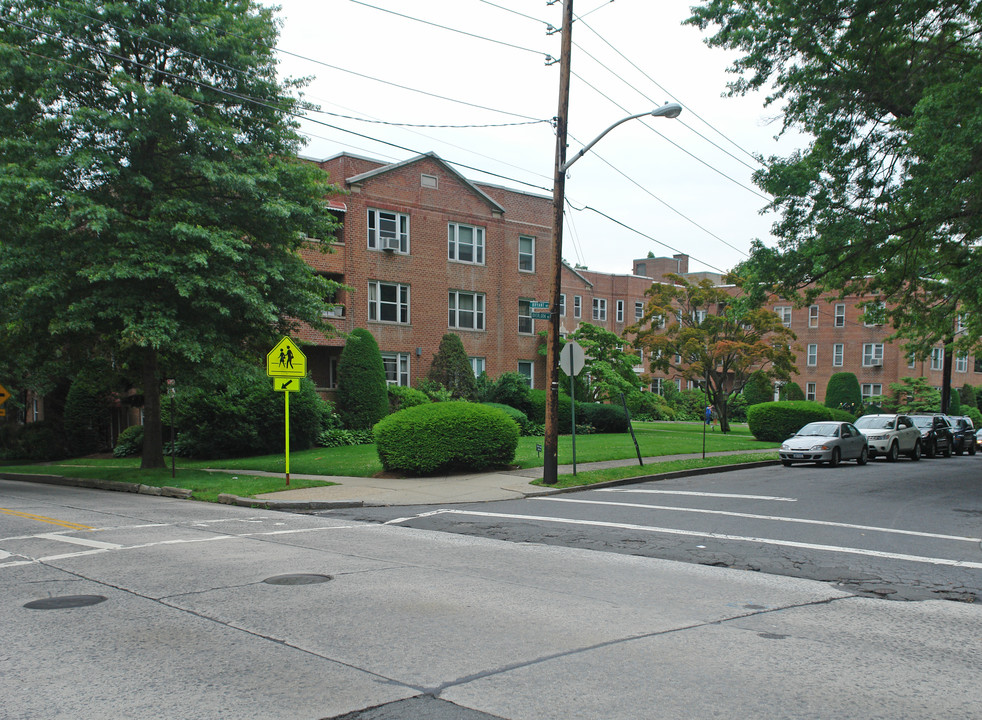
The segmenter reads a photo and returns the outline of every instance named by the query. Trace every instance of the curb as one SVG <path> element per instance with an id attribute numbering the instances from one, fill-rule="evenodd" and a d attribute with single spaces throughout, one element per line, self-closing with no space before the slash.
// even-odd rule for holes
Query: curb
<path id="1" fill-rule="evenodd" d="M 159 487 L 140 484 L 106 480 L 83 478 L 76 478 L 52 475 L 5 473 L 0 472 L 0 478 L 11 480 L 65 486 L 69 486 L 120 492 L 125 492 L 167 497 L 181 499 L 191 499 L 192 491 L 188 489 L 165 486 Z"/>
<path id="2" fill-rule="evenodd" d="M 362 507 L 366 504 L 362 501 L 292 501 L 264 500 L 237 496 L 230 494 L 223 493 L 218 495 L 218 503 L 254 508 L 259 508 L 273 510 L 295 511 L 300 510 L 321 510 Z"/>

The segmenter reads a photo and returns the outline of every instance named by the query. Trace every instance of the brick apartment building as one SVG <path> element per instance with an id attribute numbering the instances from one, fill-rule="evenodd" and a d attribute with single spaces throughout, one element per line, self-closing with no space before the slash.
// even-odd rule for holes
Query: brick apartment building
<path id="1" fill-rule="evenodd" d="M 546 330 L 548 322 L 531 318 L 530 301 L 548 298 L 552 198 L 470 181 L 432 153 L 392 164 L 343 153 L 317 163 L 346 194 L 328 199 L 343 225 L 334 252 L 325 255 L 312 248 L 305 257 L 316 270 L 352 288 L 340 294 L 329 319 L 341 333 L 360 326 L 369 329 L 379 342 L 390 383 L 408 385 L 425 376 L 445 332 L 459 334 L 475 370 L 495 377 L 508 370 L 525 374 L 533 387 L 542 388 L 545 375 L 538 332 Z M 797 381 L 808 397 L 822 402 L 828 380 L 835 372 L 855 372 L 865 397 L 889 393 L 889 384 L 905 376 L 923 376 L 939 388 L 942 381 L 942 348 L 936 348 L 928 362 L 912 362 L 899 346 L 885 341 L 890 328 L 865 323 L 859 298 L 821 299 L 809 307 L 793 308 L 790 303 L 775 301 L 772 307 L 797 335 Z M 621 335 L 642 316 L 647 288 L 674 272 L 695 283 L 705 279 L 720 285 L 723 277 L 714 273 L 690 273 L 688 255 L 634 260 L 631 274 L 611 274 L 563 264 L 559 328 L 564 336 L 586 321 Z M 313 344 L 306 351 L 316 386 L 329 393 L 336 385 L 336 365 L 344 340 L 307 332 L 301 339 Z M 969 356 L 955 357 L 951 385 L 982 383 L 982 363 Z M 675 374 L 654 373 L 652 390 L 669 381 L 685 387 Z M 648 371 L 644 361 L 637 372 Z"/>

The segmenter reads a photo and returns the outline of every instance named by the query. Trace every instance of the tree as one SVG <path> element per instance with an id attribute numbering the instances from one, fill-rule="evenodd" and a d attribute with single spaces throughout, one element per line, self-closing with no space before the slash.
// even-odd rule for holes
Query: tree
<path id="1" fill-rule="evenodd" d="M 453 333 L 446 333 L 442 339 L 427 376 L 430 381 L 439 383 L 450 392 L 453 398 L 469 400 L 475 400 L 477 393 L 477 387 L 473 369 L 462 342 L 459 336 Z"/>
<path id="2" fill-rule="evenodd" d="M 890 389 L 894 392 L 897 403 L 897 412 L 902 413 L 924 413 L 939 412 L 941 399 L 940 392 L 929 384 L 926 378 L 905 377 L 898 383 L 890 383 Z"/>
<path id="3" fill-rule="evenodd" d="M 742 52 L 731 69 L 740 76 L 730 87 L 732 96 L 773 86 L 768 102 L 782 102 L 783 130 L 798 129 L 814 138 L 807 148 L 782 158 L 772 156 L 754 180 L 774 198 L 770 207 L 783 215 L 773 229 L 780 242 L 776 250 L 757 242 L 743 272 L 789 296 L 806 287 L 805 301 L 822 291 L 863 294 L 887 303 L 886 313 L 896 330 L 920 353 L 939 341 L 951 346 L 954 312 L 965 312 L 965 330 L 954 345 L 969 351 L 982 335 L 982 296 L 978 292 L 977 270 L 982 257 L 982 45 L 979 41 L 982 7 L 978 0 L 838 0 L 796 2 L 764 0 L 707 0 L 694 8 L 688 23 L 714 30 L 708 45 Z"/>
<path id="4" fill-rule="evenodd" d="M 829 408 L 846 410 L 857 414 L 862 405 L 862 394 L 858 379 L 854 373 L 848 372 L 839 372 L 832 375 L 827 383 L 824 405 Z"/>
<path id="5" fill-rule="evenodd" d="M 758 306 L 747 296 L 734 297 L 727 289 L 715 286 L 707 279 L 695 286 L 679 275 L 666 275 L 669 284 L 655 284 L 649 289 L 644 318 L 628 331 L 636 333 L 636 345 L 647 350 L 651 370 L 677 371 L 683 378 L 700 382 L 720 420 L 721 431 L 729 432 L 727 409 L 729 398 L 742 390 L 752 373 L 759 371 L 769 378 L 787 380 L 796 370 L 790 344 L 795 337 L 776 313 Z"/>
<path id="6" fill-rule="evenodd" d="M 752 373 L 745 384 L 742 392 L 748 406 L 752 406 L 764 402 L 770 402 L 774 400 L 774 391 L 773 384 L 770 378 L 764 373 L 758 371 Z"/>
<path id="7" fill-rule="evenodd" d="M 576 396 L 577 400 L 591 400 L 597 402 L 620 402 L 620 393 L 628 394 L 640 390 L 643 384 L 640 378 L 634 369 L 641 361 L 637 354 L 624 350 L 631 345 L 627 340 L 603 328 L 585 322 L 580 324 L 570 337 L 583 347 L 585 357 L 584 368 L 575 380 L 587 383 L 585 395 L 580 393 L 581 383 L 577 383 Z"/>
<path id="8" fill-rule="evenodd" d="M 339 414 L 346 428 L 359 430 L 370 429 L 387 414 L 389 410 L 386 374 L 380 351 L 375 339 L 366 329 L 356 328 L 349 336 L 341 353 L 338 363 L 337 405 Z"/>
<path id="9" fill-rule="evenodd" d="M 187 376 L 202 365 L 221 364 L 236 356 L 259 360 L 277 338 L 306 325 L 327 331 L 320 312 L 333 284 L 317 276 L 299 255 L 305 232 L 329 241 L 336 226 L 321 199 L 331 189 L 322 171 L 296 159 L 302 144 L 295 118 L 305 105 L 293 95 L 303 81 L 276 81 L 276 25 L 272 10 L 249 0 L 233 3 L 210 0 L 179 0 L 169 3 L 78 0 L 1 0 L 4 23 L 0 24 L 0 158 L 5 182 L 0 183 L 0 217 L 4 217 L 0 276 L 6 295 L 0 317 L 0 354 L 6 367 L 38 387 L 71 370 L 81 355 L 109 358 L 125 378 L 143 390 L 145 435 L 142 468 L 163 467 L 160 404 L 162 378 Z"/>
<path id="10" fill-rule="evenodd" d="M 805 400 L 805 396 L 801 387 L 795 382 L 791 381 L 784 384 L 781 388 L 780 395 L 780 399 L 786 401 L 800 401 Z"/>
<path id="11" fill-rule="evenodd" d="M 978 408 L 976 391 L 974 387 L 966 383 L 959 391 L 960 402 L 968 408 Z"/>

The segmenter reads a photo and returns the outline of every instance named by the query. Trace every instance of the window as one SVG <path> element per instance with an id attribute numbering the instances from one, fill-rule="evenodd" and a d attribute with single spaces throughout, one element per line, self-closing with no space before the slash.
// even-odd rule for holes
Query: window
<path id="1" fill-rule="evenodd" d="M 534 326 L 531 314 L 531 301 L 527 299 L 519 299 L 518 320 L 518 332 L 522 334 L 532 334 Z"/>
<path id="2" fill-rule="evenodd" d="M 908 369 L 912 369 L 916 368 L 916 357 L 912 352 L 908 357 Z"/>
<path id="3" fill-rule="evenodd" d="M 705 320 L 709 311 L 703 310 L 692 310 L 692 316 L 693 322 L 697 325 L 701 325 Z"/>
<path id="4" fill-rule="evenodd" d="M 606 299 L 600 298 L 593 298 L 593 320 L 605 321 L 607 318 L 607 303 Z"/>
<path id="5" fill-rule="evenodd" d="M 819 305 L 810 305 L 809 310 L 808 327 L 813 328 L 818 327 L 819 323 Z"/>
<path id="6" fill-rule="evenodd" d="M 664 394 L 663 382 L 663 378 L 653 378 L 650 388 L 653 393 L 660 395 Z"/>
<path id="7" fill-rule="evenodd" d="M 941 370 L 943 367 L 943 348 L 933 348 L 931 354 L 931 370 Z"/>
<path id="8" fill-rule="evenodd" d="M 834 305 L 834 327 L 845 327 L 845 304 L 840 303 Z"/>
<path id="9" fill-rule="evenodd" d="M 791 323 L 791 316 L 792 308 L 789 306 L 779 306 L 774 308 L 775 313 L 781 317 L 782 322 L 786 327 L 790 327 Z"/>
<path id="10" fill-rule="evenodd" d="M 485 330 L 485 295 L 480 293 L 449 291 L 449 328 L 480 330 Z"/>
<path id="11" fill-rule="evenodd" d="M 974 373 L 982 373 L 982 357 L 977 356 L 974 361 Z"/>
<path id="12" fill-rule="evenodd" d="M 534 363 L 531 361 L 520 361 L 518 363 L 518 373 L 526 377 L 527 383 L 530 388 L 534 387 Z"/>
<path id="13" fill-rule="evenodd" d="M 815 382 L 807 382 L 806 385 L 806 400 L 812 401 L 816 401 L 817 397 L 817 390 Z"/>
<path id="14" fill-rule="evenodd" d="M 863 315 L 863 322 L 865 327 L 869 327 L 878 326 L 883 324 L 883 317 L 885 309 L 885 303 L 881 301 L 871 302 L 866 304 Z"/>
<path id="15" fill-rule="evenodd" d="M 964 353 L 960 353 L 956 356 L 955 365 L 955 371 L 958 372 L 963 373 L 967 372 L 968 366 L 968 355 Z"/>
<path id="16" fill-rule="evenodd" d="M 327 358 L 326 369 L 326 383 L 324 387 L 328 389 L 337 389 L 337 369 L 338 357 L 332 356 Z"/>
<path id="17" fill-rule="evenodd" d="M 878 367 L 882 366 L 883 360 L 883 343 L 867 343 L 863 345 L 863 367 Z"/>
<path id="18" fill-rule="evenodd" d="M 833 366 L 838 367 L 843 366 L 844 352 L 844 344 L 838 343 L 833 345 Z"/>
<path id="19" fill-rule="evenodd" d="M 534 272 L 535 268 L 535 237 L 520 236 L 519 239 L 519 271 Z"/>
<path id="20" fill-rule="evenodd" d="M 409 285 L 370 281 L 368 288 L 369 310 L 369 321 L 388 322 L 404 324 L 409 324 Z"/>
<path id="21" fill-rule="evenodd" d="M 486 359 L 483 357 L 470 357 L 469 360 L 475 377 L 478 378 L 486 371 Z"/>
<path id="22" fill-rule="evenodd" d="M 624 300 L 616 300 L 616 322 L 620 323 L 624 322 Z"/>
<path id="23" fill-rule="evenodd" d="M 484 228 L 477 227 L 455 223 L 450 223 L 448 227 L 448 258 L 453 261 L 484 265 Z"/>
<path id="24" fill-rule="evenodd" d="M 574 295 L 574 301 L 573 312 L 574 318 L 581 318 L 582 314 L 582 298 L 578 295 Z"/>
<path id="25" fill-rule="evenodd" d="M 409 253 L 409 216 L 405 214 L 373 209 L 368 209 L 368 245 L 369 249 L 382 250 L 388 249 L 401 253 Z M 398 242 L 398 251 L 391 245 Z"/>
<path id="26" fill-rule="evenodd" d="M 644 312 L 644 302 L 635 302 L 635 320 L 639 321 L 643 318 Z"/>
<path id="27" fill-rule="evenodd" d="M 861 392 L 863 400 L 866 401 L 873 397 L 877 397 L 882 395 L 882 384 L 861 384 Z"/>
<path id="28" fill-rule="evenodd" d="M 559 316 L 565 317 L 566 313 L 566 294 L 560 294 Z"/>
<path id="29" fill-rule="evenodd" d="M 409 367 L 410 357 L 408 353 L 381 353 L 387 384 L 392 385 L 409 386 Z"/>
<path id="30" fill-rule="evenodd" d="M 807 347 L 807 356 L 806 365 L 811 366 L 816 366 L 817 364 L 818 344 L 809 344 Z"/>
<path id="31" fill-rule="evenodd" d="M 431 189 L 439 189 L 439 178 L 436 176 L 425 174 L 421 174 L 420 179 L 421 183 L 421 187 Z"/>

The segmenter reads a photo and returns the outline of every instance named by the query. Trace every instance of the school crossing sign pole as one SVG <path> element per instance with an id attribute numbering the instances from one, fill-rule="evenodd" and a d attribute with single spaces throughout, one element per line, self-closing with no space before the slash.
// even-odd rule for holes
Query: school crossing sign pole
<path id="1" fill-rule="evenodd" d="M 301 379 L 306 376 L 306 357 L 295 343 L 288 337 L 283 337 L 269 352 L 266 357 L 267 363 L 266 371 L 268 376 L 272 377 L 274 390 L 284 393 L 285 433 L 285 484 L 289 486 L 290 465 L 289 455 L 290 451 L 289 404 L 290 393 L 299 390 Z"/>

